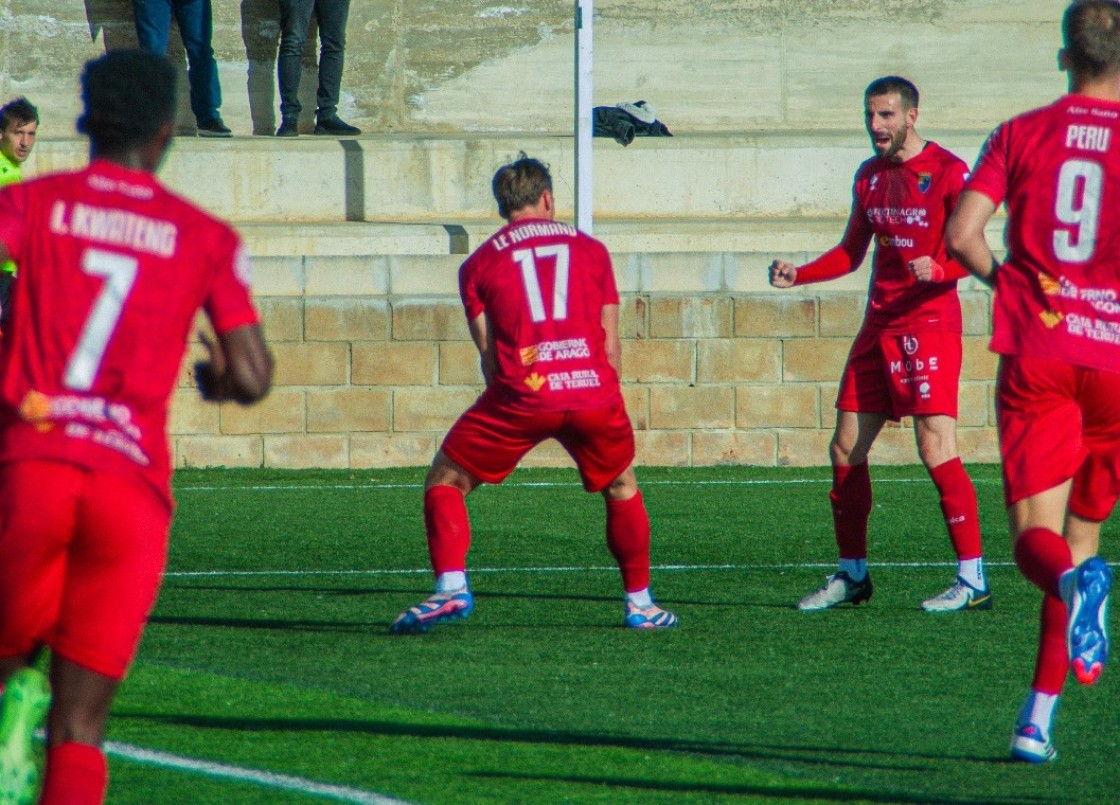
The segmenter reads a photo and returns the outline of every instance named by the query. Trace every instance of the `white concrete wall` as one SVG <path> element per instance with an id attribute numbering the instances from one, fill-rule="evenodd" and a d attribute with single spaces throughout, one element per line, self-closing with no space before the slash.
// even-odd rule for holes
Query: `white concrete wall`
<path id="1" fill-rule="evenodd" d="M 1059 16 L 1065 4 L 1051 0 L 688 0 L 597 0 L 595 103 L 646 99 L 675 132 L 859 128 L 859 93 L 870 79 L 889 72 L 912 77 L 923 91 L 926 124 L 943 129 L 985 130 L 1017 110 L 1042 103 L 1064 88 L 1056 67 Z M 573 55 L 572 0 L 352 0 L 342 114 L 369 131 L 571 131 Z M 43 109 L 45 137 L 69 135 L 78 108 L 77 75 L 84 60 L 107 49 L 135 43 L 130 0 L 5 0 L 0 6 L 0 97 L 26 93 Z M 216 48 L 224 95 L 223 115 L 237 134 L 270 133 L 276 124 L 275 63 L 279 21 L 274 0 L 214 0 Z M 303 87 L 306 107 L 314 107 L 314 71 L 310 67 Z M 182 123 L 194 123 L 186 107 L 184 81 Z M 183 58 L 173 34 L 173 55 Z"/>

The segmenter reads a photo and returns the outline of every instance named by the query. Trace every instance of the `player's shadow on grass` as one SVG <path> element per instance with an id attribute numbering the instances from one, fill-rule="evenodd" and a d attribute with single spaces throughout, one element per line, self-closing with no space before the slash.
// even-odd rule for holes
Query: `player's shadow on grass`
<path id="1" fill-rule="evenodd" d="M 198 729 L 254 732 L 356 733 L 382 737 L 491 742 L 499 743 L 583 747 L 605 747 L 650 752 L 679 752 L 723 758 L 775 761 L 856 769 L 872 768 L 901 772 L 930 773 L 946 761 L 980 763 L 1002 762 L 1004 758 L 986 758 L 973 756 L 831 746 L 747 744 L 684 739 L 654 738 L 559 731 L 477 726 L 411 724 L 376 720 L 305 718 L 243 718 L 185 714 L 154 714 L 146 712 L 114 711 L 117 717 Z M 888 798 L 876 801 L 894 802 L 981 804 L 976 800 L 930 800 L 926 799 L 898 800 Z M 1041 798 L 1032 801 L 1046 804 L 1054 800 Z M 984 800 L 983 803 L 1003 803 L 1003 800 Z"/>
<path id="2" fill-rule="evenodd" d="M 902 805 L 1022 805 L 1026 803 L 1055 803 L 1059 800 L 1037 797 L 1008 799 L 1004 798 L 980 798 L 904 793 L 886 793 L 859 789 L 852 787 L 848 789 L 800 787 L 791 785 L 745 785 L 692 782 L 652 781 L 633 778 L 605 777 L 585 777 L 550 775 L 533 775 L 508 772 L 494 772 L 481 771 L 467 773 L 474 778 L 498 779 L 590 785 L 656 792 L 676 792 L 691 794 L 709 794 L 721 796 L 753 796 L 801 801 L 850 802 L 872 802 Z"/>
<path id="3" fill-rule="evenodd" d="M 371 629 L 383 628 L 384 624 L 380 622 L 347 622 L 283 619 L 192 616 L 167 616 L 155 615 L 149 618 L 149 623 L 154 625 L 210 627 L 286 631 L 348 633 L 367 633 Z"/>
<path id="4" fill-rule="evenodd" d="M 332 596 L 388 596 L 415 595 L 418 601 L 430 594 L 428 586 L 422 586 L 415 588 L 352 587 L 341 588 L 289 585 L 203 585 L 187 583 L 164 583 L 164 589 L 168 591 L 185 592 L 198 591 L 240 593 L 287 593 Z M 602 595 L 567 593 L 552 593 L 536 591 L 515 592 L 488 590 L 483 583 L 482 590 L 472 588 L 476 599 L 481 601 L 502 599 L 517 600 L 548 600 L 618 604 L 621 598 L 616 594 Z M 713 605 L 713 601 L 691 601 L 678 598 L 668 599 L 657 599 L 659 603 L 679 605 L 683 604 L 700 606 Z M 734 605 L 738 602 L 728 602 L 727 605 Z"/>

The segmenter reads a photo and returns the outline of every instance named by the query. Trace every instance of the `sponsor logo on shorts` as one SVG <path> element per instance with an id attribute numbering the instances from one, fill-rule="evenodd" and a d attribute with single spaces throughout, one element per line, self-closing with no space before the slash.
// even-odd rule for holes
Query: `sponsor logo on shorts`
<path id="1" fill-rule="evenodd" d="M 889 362 L 889 369 L 890 373 L 895 375 L 902 374 L 912 375 L 927 371 L 934 372 L 939 371 L 939 361 L 938 356 L 931 356 L 926 360 L 919 358 L 900 360 L 893 360 Z"/>

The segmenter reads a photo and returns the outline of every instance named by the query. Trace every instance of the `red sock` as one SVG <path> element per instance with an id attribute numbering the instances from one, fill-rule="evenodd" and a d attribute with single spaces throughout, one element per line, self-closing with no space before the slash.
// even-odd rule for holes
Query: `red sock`
<path id="1" fill-rule="evenodd" d="M 1014 545 L 1015 560 L 1022 574 L 1045 593 L 1060 600 L 1059 580 L 1062 574 L 1073 567 L 1070 549 L 1065 539 L 1060 535 L 1048 529 L 1038 527 L 1027 530 L 1020 534 Z"/>
<path id="2" fill-rule="evenodd" d="M 941 507 L 953 546 L 959 560 L 975 559 L 982 556 L 981 539 L 976 492 L 970 478 L 958 456 L 931 469 L 929 473 L 939 493 Z"/>
<path id="3" fill-rule="evenodd" d="M 833 486 L 829 496 L 833 512 L 836 541 L 841 559 L 863 559 L 867 557 L 867 537 L 868 521 L 872 506 L 872 492 L 868 462 L 850 466 L 833 465 Z"/>
<path id="4" fill-rule="evenodd" d="M 1041 611 L 1039 643 L 1032 688 L 1040 692 L 1055 695 L 1060 694 L 1069 671 L 1069 660 L 1066 640 L 1067 608 L 1063 601 L 1047 594 L 1043 599 Z"/>
<path id="5" fill-rule="evenodd" d="M 424 515 L 431 562 L 436 575 L 446 572 L 465 570 L 467 554 L 470 546 L 471 536 L 469 519 L 464 497 L 461 491 L 454 487 L 445 485 L 436 485 L 427 490 L 424 497 Z"/>
<path id="6" fill-rule="evenodd" d="M 46 771 L 40 805 L 101 805 L 104 800 L 108 783 L 108 770 L 105 756 L 99 747 L 75 742 L 66 742 L 49 748 L 47 752 Z"/>
<path id="7" fill-rule="evenodd" d="M 608 546 L 620 569 L 625 592 L 635 592 L 648 588 L 650 583 L 650 522 L 640 490 L 635 496 L 625 500 L 607 500 L 606 515 L 606 537 Z"/>

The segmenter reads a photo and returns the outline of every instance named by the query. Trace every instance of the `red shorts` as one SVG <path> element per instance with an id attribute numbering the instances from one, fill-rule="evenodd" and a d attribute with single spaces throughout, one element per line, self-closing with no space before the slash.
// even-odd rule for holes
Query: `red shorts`
<path id="1" fill-rule="evenodd" d="M 0 657 L 28 653 L 46 645 L 63 657 L 100 674 L 119 680 L 124 677 L 137 649 L 146 620 L 155 603 L 166 558 L 171 513 L 163 499 L 143 480 L 94 471 L 64 462 L 20 461 L 0 465 Z"/>
<path id="2" fill-rule="evenodd" d="M 490 394 L 485 394 L 452 425 L 442 445 L 443 452 L 477 479 L 492 484 L 501 483 L 531 449 L 546 439 L 555 438 L 574 459 L 586 490 L 595 493 L 605 488 L 630 466 L 635 456 L 635 444 L 632 427 L 622 399 L 603 407 L 568 411 L 526 412 L 505 407 Z"/>
<path id="3" fill-rule="evenodd" d="M 1104 521 L 1120 496 L 1120 374 L 1070 365 L 1063 361 L 1017 356 L 1001 356 L 997 394 L 997 408 L 1006 505 L 1010 505 L 1074 478 L 1069 510 L 1088 520 Z"/>
<path id="4" fill-rule="evenodd" d="M 887 335 L 865 328 L 860 331 L 853 344 L 841 379 L 836 408 L 843 411 L 883 414 L 894 420 L 913 415 L 945 415 L 956 418 L 958 413 L 958 389 L 962 357 L 962 340 L 960 334 L 950 332 L 926 331 L 911 334 Z"/>

